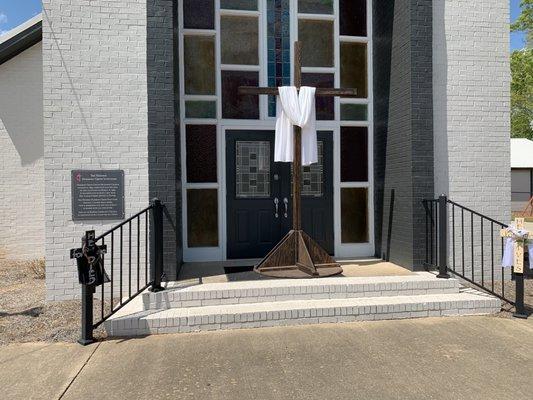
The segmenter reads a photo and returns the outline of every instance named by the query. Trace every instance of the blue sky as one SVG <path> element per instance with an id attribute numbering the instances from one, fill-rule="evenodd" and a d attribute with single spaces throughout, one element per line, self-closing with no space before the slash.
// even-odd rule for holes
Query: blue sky
<path id="1" fill-rule="evenodd" d="M 39 13 L 41 9 L 41 0 L 0 0 L 0 34 L 1 34 L 19 25 Z M 513 33 L 511 36 L 511 49 L 519 49 L 525 46 L 525 35 L 522 33 Z M 511 6 L 511 20 L 516 19 L 520 11 L 519 5 L 521 0 L 510 0 Z M 472 0 L 476 2 L 481 0 Z"/>

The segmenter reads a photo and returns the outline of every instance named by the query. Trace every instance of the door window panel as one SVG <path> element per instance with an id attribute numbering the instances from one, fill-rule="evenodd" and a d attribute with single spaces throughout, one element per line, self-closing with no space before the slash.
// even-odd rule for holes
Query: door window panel
<path id="1" fill-rule="evenodd" d="M 186 157 L 187 179 L 188 183 L 217 183 L 217 160 L 216 125 L 186 125 Z"/>
<path id="2" fill-rule="evenodd" d="M 353 88 L 357 89 L 357 97 L 366 99 L 368 90 L 367 87 L 367 53 L 366 44 L 356 43 L 341 43 L 340 50 L 340 59 L 341 63 L 340 67 L 341 79 L 341 86 L 347 88 Z"/>
<path id="3" fill-rule="evenodd" d="M 299 13 L 320 14 L 333 14 L 333 0 L 298 0 L 298 9 Z"/>
<path id="4" fill-rule="evenodd" d="M 334 45 L 333 36 L 334 30 L 332 21 L 308 20 L 300 20 L 298 37 L 302 44 L 302 66 L 307 67 L 334 67 Z"/>
<path id="5" fill-rule="evenodd" d="M 342 243 L 365 243 L 369 242 L 368 215 L 368 189 L 364 188 L 341 188 L 341 233 Z"/>
<path id="6" fill-rule="evenodd" d="M 215 14 L 214 7 L 214 0 L 184 0 L 183 8 L 184 28 L 187 29 L 214 29 Z"/>
<path id="7" fill-rule="evenodd" d="M 259 96 L 255 95 L 239 95 L 238 90 L 239 86 L 258 86 L 259 80 L 259 75 L 257 72 L 235 71 L 222 71 L 222 97 L 223 111 L 222 109 L 223 118 L 230 119 L 259 119 Z"/>
<path id="8" fill-rule="evenodd" d="M 340 22 L 340 35 L 353 36 L 367 36 L 367 15 L 366 4 L 367 0 L 339 0 Z"/>
<path id="9" fill-rule="evenodd" d="M 266 198 L 270 197 L 271 190 L 270 177 L 270 164 L 271 160 L 270 153 L 270 142 L 266 141 L 236 141 L 236 196 L 238 199 L 261 198 Z"/>
<path id="10" fill-rule="evenodd" d="M 185 93 L 195 95 L 212 95 L 216 94 L 215 57 L 215 41 L 213 37 L 199 36 L 190 36 L 188 35 L 184 37 L 184 61 L 185 83 Z"/>
<path id="11" fill-rule="evenodd" d="M 187 225 L 188 245 L 190 248 L 199 247 L 217 247 L 219 243 L 218 236 L 218 193 L 217 189 L 187 189 Z"/>
<path id="12" fill-rule="evenodd" d="M 341 127 L 341 182 L 368 182 L 368 128 L 364 127 Z"/>
<path id="13" fill-rule="evenodd" d="M 221 54 L 222 64 L 259 65 L 258 48 L 258 17 L 228 16 L 221 16 Z"/>

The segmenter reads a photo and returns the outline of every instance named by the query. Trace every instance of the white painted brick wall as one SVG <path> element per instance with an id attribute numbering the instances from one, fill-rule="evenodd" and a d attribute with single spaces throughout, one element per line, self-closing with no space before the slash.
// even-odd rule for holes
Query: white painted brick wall
<path id="1" fill-rule="evenodd" d="M 503 222 L 508 222 L 510 217 L 510 99 L 509 0 L 434 0 L 434 51 L 433 58 L 435 161 L 435 194 L 446 193 L 453 200 Z"/>
<path id="2" fill-rule="evenodd" d="M 31 259 L 40 258 L 44 256 L 44 185 L 43 135 L 42 112 L 42 44 L 38 43 L 0 66 L 0 227 L 0 258 L 4 257 L 12 259 Z"/>
<path id="3" fill-rule="evenodd" d="M 81 236 L 85 230 L 94 228 L 101 233 L 117 222 L 85 223 L 74 223 L 71 218 L 71 196 L 70 173 L 71 169 L 123 169 L 125 173 L 126 215 L 130 215 L 146 207 L 149 201 L 148 179 L 146 35 L 146 0 L 43 0 L 44 124 L 45 169 L 46 187 L 46 227 L 47 297 L 51 300 L 67 299 L 79 295 L 75 265 L 68 255 L 68 249 L 79 246 Z"/>

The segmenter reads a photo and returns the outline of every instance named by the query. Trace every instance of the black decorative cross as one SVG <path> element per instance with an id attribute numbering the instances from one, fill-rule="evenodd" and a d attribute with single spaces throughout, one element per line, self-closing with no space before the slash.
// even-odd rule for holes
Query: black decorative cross
<path id="1" fill-rule="evenodd" d="M 341 266 L 322 248 L 301 229 L 301 177 L 302 157 L 301 128 L 294 125 L 294 150 L 292 196 L 293 200 L 293 228 L 265 257 L 255 268 L 256 272 L 269 276 L 287 278 L 298 278 L 321 277 L 336 275 L 343 272 Z M 301 86 L 302 70 L 301 59 L 302 55 L 301 42 L 294 42 L 294 84 L 299 91 Z M 356 89 L 317 88 L 316 97 L 355 97 L 357 93 Z M 250 95 L 279 95 L 278 88 L 262 87 L 239 87 L 239 93 Z"/>

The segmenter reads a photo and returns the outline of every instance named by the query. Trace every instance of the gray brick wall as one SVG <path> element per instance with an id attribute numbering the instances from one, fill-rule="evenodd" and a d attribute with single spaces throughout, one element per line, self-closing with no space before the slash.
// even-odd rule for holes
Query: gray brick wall
<path id="1" fill-rule="evenodd" d="M 71 218 L 70 171 L 74 169 L 123 169 L 125 173 L 126 215 L 131 215 L 147 206 L 150 197 L 149 180 L 147 68 L 147 17 L 146 0 L 43 0 L 43 83 L 45 172 L 46 186 L 45 192 L 47 287 L 47 299 L 54 300 L 71 298 L 79 294 L 75 267 L 68 255 L 68 249 L 79 246 L 81 236 L 86 229 L 94 228 L 101 233 L 117 222 L 74 223 Z"/>
<path id="2" fill-rule="evenodd" d="M 178 119 L 179 114 L 175 108 L 175 94 L 174 77 L 175 66 L 174 59 L 175 43 L 174 39 L 175 9 L 172 0 L 147 0 L 147 47 L 148 99 L 148 141 L 149 163 L 149 188 L 150 198 L 158 197 L 164 202 L 169 212 L 165 222 L 164 236 L 165 240 L 164 246 L 165 252 L 164 261 L 165 273 L 168 279 L 176 279 L 176 274 L 182 258 L 181 247 L 181 205 L 176 203 L 181 197 L 181 184 L 178 179 L 182 175 L 177 169 L 180 165 L 179 154 L 179 123 Z"/>
<path id="3" fill-rule="evenodd" d="M 425 256 L 424 232 L 420 230 L 424 217 L 421 199 L 433 196 L 432 70 L 432 2 L 428 0 L 404 0 L 374 4 L 373 16 L 374 22 L 374 122 L 375 130 L 374 147 L 375 166 L 376 254 L 408 268 L 420 269 Z M 394 191 L 394 204 L 390 202 Z"/>
<path id="4" fill-rule="evenodd" d="M 31 259 L 40 258 L 44 256 L 44 181 L 43 127 L 42 118 L 42 44 L 38 43 L 0 66 L 0 225 L 0 258 L 21 259 Z"/>

